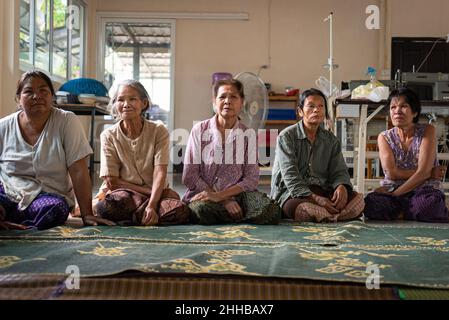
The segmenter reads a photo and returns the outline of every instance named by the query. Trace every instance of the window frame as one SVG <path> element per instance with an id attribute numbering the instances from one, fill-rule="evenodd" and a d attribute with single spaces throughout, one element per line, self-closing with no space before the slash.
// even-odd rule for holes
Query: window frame
<path id="1" fill-rule="evenodd" d="M 54 81 L 63 82 L 72 79 L 72 61 L 73 63 L 72 53 L 73 47 L 72 30 L 66 26 L 67 30 L 67 39 L 66 54 L 67 64 L 65 77 L 55 74 L 53 69 L 54 65 L 53 57 L 54 53 L 54 45 L 53 41 L 54 27 L 53 23 L 54 15 L 54 0 L 49 0 L 50 10 L 50 15 L 49 19 L 50 23 L 49 42 L 48 50 L 49 60 L 49 65 L 48 70 L 36 67 L 36 26 L 35 22 L 36 6 L 36 0 L 29 0 L 30 15 L 29 24 L 29 40 L 28 45 L 30 49 L 29 53 L 30 57 L 29 61 L 24 61 L 19 56 L 19 67 L 21 71 L 38 70 L 46 72 Z M 85 63 L 86 49 L 87 6 L 84 0 L 67 0 L 67 8 L 73 5 L 79 7 L 82 12 L 82 21 L 80 21 L 80 27 L 79 31 L 80 37 L 80 73 L 79 77 L 83 77 L 86 69 Z M 21 25 L 19 20 L 19 30 Z"/>

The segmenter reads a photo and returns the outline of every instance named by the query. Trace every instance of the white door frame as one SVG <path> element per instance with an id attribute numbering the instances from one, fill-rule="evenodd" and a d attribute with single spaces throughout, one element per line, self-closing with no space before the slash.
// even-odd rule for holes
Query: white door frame
<path id="1" fill-rule="evenodd" d="M 170 104 L 168 127 L 169 132 L 172 132 L 174 128 L 174 99 L 175 81 L 174 77 L 175 61 L 175 33 L 176 21 L 173 19 L 155 19 L 136 13 L 117 12 L 115 17 L 109 12 L 99 12 L 97 16 L 97 25 L 99 44 L 97 62 L 98 60 L 96 73 L 97 75 L 97 79 L 103 79 L 104 75 L 104 59 L 105 37 L 104 32 L 107 22 L 130 23 L 161 23 L 170 24 L 171 28 L 170 48 L 171 52 L 170 63 Z"/>
<path id="2" fill-rule="evenodd" d="M 169 133 L 172 133 L 174 129 L 174 114 L 175 80 L 174 76 L 175 74 L 175 45 L 176 19 L 163 19 L 150 15 L 154 18 L 149 18 L 149 15 L 145 13 L 133 12 L 97 12 L 97 34 L 99 41 L 99 46 L 97 52 L 97 68 L 96 73 L 97 79 L 103 79 L 104 75 L 104 59 L 105 37 L 104 31 L 107 23 L 109 22 L 128 23 L 161 23 L 170 24 L 171 29 L 170 46 L 171 53 L 170 62 L 170 108 L 168 118 L 168 129 Z M 173 172 L 173 165 L 172 161 L 169 161 L 168 171 L 169 173 Z M 170 153 L 174 150 L 170 143 Z M 173 155 L 169 155 L 172 159 Z"/>

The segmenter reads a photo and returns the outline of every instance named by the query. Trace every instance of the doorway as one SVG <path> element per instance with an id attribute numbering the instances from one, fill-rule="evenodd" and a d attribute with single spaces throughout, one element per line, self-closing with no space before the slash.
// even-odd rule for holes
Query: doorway
<path id="1" fill-rule="evenodd" d="M 99 63 L 97 75 L 109 89 L 118 82 L 127 79 L 139 80 L 144 86 L 151 97 L 152 105 L 145 116 L 149 119 L 162 121 L 168 129 L 172 133 L 174 123 L 173 110 L 174 83 L 173 79 L 174 71 L 174 47 L 175 21 L 166 19 L 160 20 L 140 18 L 122 18 L 109 16 L 105 17 L 99 17 L 99 34 L 100 42 Z"/>

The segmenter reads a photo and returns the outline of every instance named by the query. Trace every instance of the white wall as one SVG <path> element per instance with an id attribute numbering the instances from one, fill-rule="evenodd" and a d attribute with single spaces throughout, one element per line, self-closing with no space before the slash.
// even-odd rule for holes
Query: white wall
<path id="1" fill-rule="evenodd" d="M 392 14 L 392 35 L 400 37 L 437 37 L 446 36 L 449 32 L 449 1 L 445 0 L 433 0 L 429 1 L 413 0 L 393 0 L 391 2 Z"/>
<path id="2" fill-rule="evenodd" d="M 178 20 L 176 30 L 175 109 L 175 127 L 190 129 L 193 121 L 204 119 L 211 116 L 211 98 L 210 89 L 212 73 L 219 71 L 226 71 L 235 74 L 242 71 L 250 71 L 256 73 L 261 65 L 270 64 L 269 68 L 262 71 L 261 76 L 264 81 L 272 84 L 274 90 L 280 92 L 288 85 L 305 89 L 311 87 L 320 75 L 328 76 L 328 72 L 321 66 L 327 63 L 329 52 L 329 26 L 323 20 L 330 11 L 334 11 L 335 61 L 341 66 L 335 73 L 335 79 L 337 83 L 344 79 L 362 78 L 368 65 L 377 65 L 379 31 L 365 29 L 365 9 L 367 5 L 380 2 L 375 0 L 315 0 L 230 0 L 225 2 L 217 0 L 198 1 L 158 0 L 148 2 L 129 0 L 126 6 L 128 11 L 203 12 L 244 12 L 249 14 L 249 21 Z M 119 0 L 97 1 L 97 11 L 123 11 L 123 1 Z"/>
<path id="3" fill-rule="evenodd" d="M 327 63 L 329 44 L 328 24 L 322 21 L 330 11 L 334 11 L 334 58 L 340 67 L 334 72 L 335 82 L 363 78 L 368 65 L 380 69 L 389 69 L 391 36 L 441 36 L 449 33 L 449 1 L 445 0 L 230 0 L 154 0 L 150 1 L 136 0 L 88 0 L 87 20 L 87 77 L 95 77 L 97 61 L 97 36 L 96 13 L 100 11 L 177 12 L 244 12 L 249 14 L 249 21 L 187 20 L 177 20 L 176 28 L 175 105 L 175 128 L 185 128 L 190 129 L 194 120 L 201 120 L 211 116 L 210 88 L 212 73 L 219 71 L 227 71 L 235 74 L 242 71 L 250 71 L 256 73 L 261 65 L 270 64 L 269 68 L 261 72 L 261 79 L 272 84 L 274 91 L 282 91 L 285 86 L 294 86 L 303 90 L 313 86 L 316 79 L 321 75 L 328 77 L 328 71 L 321 66 Z M 13 93 L 18 76 L 18 56 L 17 49 L 18 29 L 14 32 L 11 22 L 13 4 L 20 0 L 0 1 L 3 7 L 1 11 L 2 47 L 0 86 L 0 117 L 14 110 Z M 368 30 L 365 26 L 366 15 L 365 10 L 370 3 L 381 6 L 381 30 Z M 15 64 L 11 69 L 11 61 Z"/>
<path id="4" fill-rule="evenodd" d="M 3 16 L 1 20 L 0 18 L 0 54 L 1 52 L 0 61 L 0 75 L 4 74 L 3 73 L 3 66 L 4 46 L 4 29 Z M 4 77 L 0 76 L 0 112 L 1 110 L 1 105 L 3 101 L 3 78 Z M 5 8 L 4 7 L 5 2 L 4 1 L 0 1 L 0 12 L 4 13 Z"/>

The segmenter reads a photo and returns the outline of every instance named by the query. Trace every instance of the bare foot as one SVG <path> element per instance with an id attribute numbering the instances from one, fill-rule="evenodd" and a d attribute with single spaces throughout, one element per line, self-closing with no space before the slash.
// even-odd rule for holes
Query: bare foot
<path id="1" fill-rule="evenodd" d="M 25 230 L 29 228 L 28 226 L 23 225 L 10 222 L 6 221 L 0 221 L 0 230 L 10 230 L 14 229 L 21 230 Z"/>

